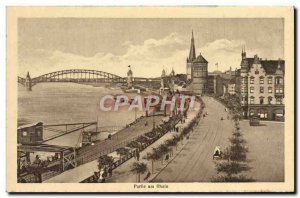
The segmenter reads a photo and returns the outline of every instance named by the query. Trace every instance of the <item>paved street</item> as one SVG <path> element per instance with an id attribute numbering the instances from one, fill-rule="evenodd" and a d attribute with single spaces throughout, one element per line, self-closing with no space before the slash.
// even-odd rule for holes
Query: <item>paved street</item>
<path id="1" fill-rule="evenodd" d="M 231 135 L 233 128 L 234 123 L 230 120 L 227 120 L 227 114 L 225 111 L 225 107 L 220 103 L 213 99 L 208 97 L 204 97 L 203 99 L 207 108 L 203 110 L 208 112 L 208 116 L 203 119 L 201 119 L 200 123 L 194 132 L 191 134 L 190 139 L 183 150 L 181 152 L 152 182 L 210 182 L 212 177 L 216 175 L 214 163 L 212 159 L 212 155 L 215 147 L 219 145 L 222 148 L 226 147 L 229 144 L 228 139 Z M 226 119 L 222 121 L 221 120 L 222 115 Z"/>

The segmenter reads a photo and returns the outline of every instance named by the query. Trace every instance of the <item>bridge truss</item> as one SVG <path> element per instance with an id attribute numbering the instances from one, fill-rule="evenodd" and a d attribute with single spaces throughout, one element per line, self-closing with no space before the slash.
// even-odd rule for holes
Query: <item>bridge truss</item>
<path id="1" fill-rule="evenodd" d="M 32 86 L 38 84 L 36 83 L 49 82 L 65 82 L 86 83 L 124 83 L 126 82 L 126 78 L 125 78 L 106 72 L 94 70 L 80 69 L 72 69 L 68 70 L 64 70 L 48 73 L 31 79 L 31 84 Z M 26 78 L 18 77 L 18 83 L 25 85 Z"/>

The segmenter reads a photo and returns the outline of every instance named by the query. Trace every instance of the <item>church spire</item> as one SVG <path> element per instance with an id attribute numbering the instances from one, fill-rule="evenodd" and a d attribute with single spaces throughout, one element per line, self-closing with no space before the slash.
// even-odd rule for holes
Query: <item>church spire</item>
<path id="1" fill-rule="evenodd" d="M 194 40 L 193 32 L 192 30 L 192 35 L 191 42 L 190 51 L 188 61 L 191 62 L 196 59 L 196 53 L 195 49 Z"/>

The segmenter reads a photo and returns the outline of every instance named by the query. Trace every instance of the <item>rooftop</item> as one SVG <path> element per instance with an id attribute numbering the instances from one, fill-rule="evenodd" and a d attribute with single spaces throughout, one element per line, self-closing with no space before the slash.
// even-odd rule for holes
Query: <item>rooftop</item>
<path id="1" fill-rule="evenodd" d="M 200 52 L 200 55 L 192 62 L 201 63 L 208 63 L 208 62 L 201 54 Z"/>

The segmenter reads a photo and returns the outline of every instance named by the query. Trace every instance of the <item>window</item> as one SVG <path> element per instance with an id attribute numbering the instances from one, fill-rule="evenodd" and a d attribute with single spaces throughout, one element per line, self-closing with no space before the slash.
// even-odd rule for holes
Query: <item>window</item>
<path id="1" fill-rule="evenodd" d="M 279 89 L 277 87 L 275 90 L 275 93 L 279 93 Z"/>
<path id="2" fill-rule="evenodd" d="M 283 88 L 281 86 L 279 89 L 279 93 L 283 93 Z"/>
<path id="3" fill-rule="evenodd" d="M 254 77 L 250 77 L 250 84 L 254 84 Z"/>
<path id="4" fill-rule="evenodd" d="M 250 109 L 249 112 L 250 116 L 253 116 L 254 114 L 254 109 Z"/>
<path id="5" fill-rule="evenodd" d="M 260 93 L 264 93 L 264 87 L 260 87 Z"/>
<path id="6" fill-rule="evenodd" d="M 272 99 L 271 95 L 269 98 L 268 96 L 268 104 L 271 104 L 272 100 Z"/>
<path id="7" fill-rule="evenodd" d="M 264 84 L 264 77 L 260 77 L 260 84 Z"/>
<path id="8" fill-rule="evenodd" d="M 250 104 L 254 104 L 254 97 L 250 97 Z"/>
<path id="9" fill-rule="evenodd" d="M 264 97 L 260 97 L 260 104 L 263 104 L 264 102 Z"/>
<path id="10" fill-rule="evenodd" d="M 264 109 L 260 109 L 258 112 L 258 116 L 263 119 L 263 118 L 267 118 L 267 111 Z"/>
<path id="11" fill-rule="evenodd" d="M 258 69 L 257 71 L 256 69 L 255 74 L 258 75 L 259 73 Z"/>
<path id="12" fill-rule="evenodd" d="M 22 134 L 23 136 L 27 136 L 27 131 L 23 131 Z"/>
<path id="13" fill-rule="evenodd" d="M 272 84 L 272 77 L 269 77 L 268 80 L 268 84 Z"/>
<path id="14" fill-rule="evenodd" d="M 272 93 L 272 87 L 268 87 L 268 93 Z"/>
<path id="15" fill-rule="evenodd" d="M 254 114 L 254 109 L 250 109 L 249 112 L 250 116 L 253 116 Z"/>
<path id="16" fill-rule="evenodd" d="M 275 80 L 275 84 L 283 84 L 283 78 L 281 77 L 276 77 Z"/>
<path id="17" fill-rule="evenodd" d="M 279 84 L 283 84 L 283 78 L 279 78 Z"/>
<path id="18" fill-rule="evenodd" d="M 276 104 L 282 104 L 282 98 L 278 97 L 280 98 L 276 98 Z"/>
<path id="19" fill-rule="evenodd" d="M 254 93 L 254 87 L 250 87 L 250 93 Z"/>

